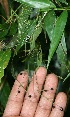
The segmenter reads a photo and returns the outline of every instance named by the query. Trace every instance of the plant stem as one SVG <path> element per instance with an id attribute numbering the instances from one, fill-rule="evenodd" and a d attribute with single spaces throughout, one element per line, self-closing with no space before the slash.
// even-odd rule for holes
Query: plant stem
<path id="1" fill-rule="evenodd" d="M 63 10 L 61 11 L 66 10 L 70 10 L 70 8 L 65 7 L 63 8 L 55 8 L 52 10 L 59 10 L 57 11 Z"/>

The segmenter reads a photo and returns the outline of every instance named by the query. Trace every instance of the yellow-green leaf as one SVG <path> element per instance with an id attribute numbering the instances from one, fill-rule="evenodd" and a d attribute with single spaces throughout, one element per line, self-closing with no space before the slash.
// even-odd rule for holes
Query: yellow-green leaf
<path id="1" fill-rule="evenodd" d="M 0 82 L 1 80 L 1 79 L 4 75 L 4 70 L 7 66 L 11 56 L 11 50 L 10 49 L 5 51 L 0 51 Z"/>

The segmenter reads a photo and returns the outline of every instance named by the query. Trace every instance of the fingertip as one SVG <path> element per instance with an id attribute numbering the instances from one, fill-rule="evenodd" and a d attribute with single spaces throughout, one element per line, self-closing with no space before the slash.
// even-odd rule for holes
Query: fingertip
<path id="1" fill-rule="evenodd" d="M 27 82 L 28 78 L 28 72 L 26 71 L 21 71 L 17 76 L 17 80 L 21 82 L 25 79 Z"/>
<path id="2" fill-rule="evenodd" d="M 56 104 L 63 105 L 61 106 L 65 109 L 67 102 L 67 97 L 66 93 L 62 92 L 58 93 L 58 94 L 55 101 Z"/>
<path id="3" fill-rule="evenodd" d="M 35 70 L 35 74 L 37 78 L 37 80 L 39 84 L 43 84 L 45 80 L 47 73 L 47 69 L 44 67 L 39 67 Z"/>
<path id="4" fill-rule="evenodd" d="M 47 74 L 47 69 L 46 68 L 41 66 L 42 67 L 38 67 L 36 70 L 36 75 Z"/>
<path id="5" fill-rule="evenodd" d="M 45 82 L 46 88 L 50 89 L 48 88 L 52 88 L 56 91 L 58 83 L 58 78 L 54 73 L 50 73 L 52 74 L 47 75 L 46 80 L 46 84 Z"/>
<path id="6" fill-rule="evenodd" d="M 48 80 L 53 80 L 58 82 L 58 78 L 57 75 L 56 75 L 53 73 L 50 74 L 46 77 L 50 79 Z"/>
<path id="7" fill-rule="evenodd" d="M 53 104 L 52 110 L 50 116 L 51 117 L 57 117 L 55 116 L 60 117 L 58 116 L 63 117 L 64 116 L 64 112 L 66 107 L 67 101 L 67 95 L 63 92 L 59 92 L 61 93 L 57 93 L 59 94 L 57 95 L 54 103 Z"/>

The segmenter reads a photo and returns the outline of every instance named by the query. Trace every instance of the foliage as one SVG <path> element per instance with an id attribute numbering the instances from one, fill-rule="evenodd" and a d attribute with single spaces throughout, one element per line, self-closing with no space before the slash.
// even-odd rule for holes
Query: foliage
<path id="1" fill-rule="evenodd" d="M 0 3 L 0 51 L 0 99 L 0 104 L 2 108 L 0 108 L 0 114 L 1 116 L 5 107 L 9 93 L 13 83 L 15 76 L 22 70 L 27 69 L 31 77 L 31 75 L 35 68 L 42 65 L 46 67 L 48 71 L 49 72 L 53 72 L 57 74 L 62 80 L 63 84 L 63 86 L 66 86 L 66 89 L 64 89 L 69 95 L 70 91 L 70 83 L 67 87 L 67 81 L 69 81 L 70 73 L 70 56 L 69 51 L 70 53 L 70 48 L 69 44 L 70 40 L 69 39 L 70 35 L 69 31 L 70 31 L 69 23 L 70 9 L 70 1 L 62 0 L 54 0 L 56 1 L 50 0 L 8 0 L 3 0 L 3 4 L 1 0 Z M 4 103 L 2 100 L 2 97 L 6 98 Z"/>

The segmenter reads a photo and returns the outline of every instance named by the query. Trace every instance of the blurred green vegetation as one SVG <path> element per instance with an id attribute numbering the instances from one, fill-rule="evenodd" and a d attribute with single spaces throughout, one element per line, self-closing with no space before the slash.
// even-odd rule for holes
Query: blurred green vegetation
<path id="1" fill-rule="evenodd" d="M 47 69 L 48 73 L 54 72 L 59 78 L 59 91 L 65 91 L 68 96 L 68 102 L 66 110 L 65 115 L 64 117 L 70 117 L 70 1 L 68 0 L 30 0 L 30 2 L 23 0 L 3 0 L 1 1 L 0 2 L 0 116 L 2 116 L 4 110 L 7 102 L 8 97 L 14 82 L 14 80 L 18 73 L 22 70 L 26 70 L 29 72 L 29 76 L 31 77 L 35 69 L 40 66 L 45 66 Z"/>

